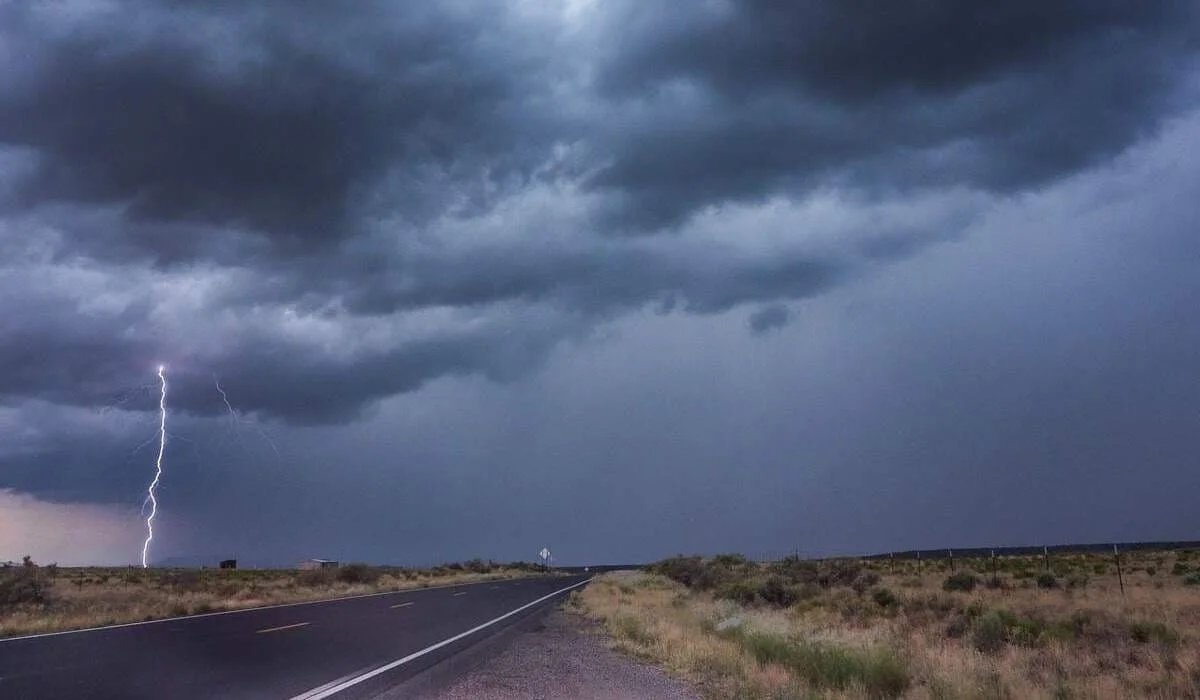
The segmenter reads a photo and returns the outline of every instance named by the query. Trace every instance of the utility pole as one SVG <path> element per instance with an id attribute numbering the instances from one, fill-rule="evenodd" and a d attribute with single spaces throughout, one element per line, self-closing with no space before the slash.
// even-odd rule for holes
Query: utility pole
<path id="1" fill-rule="evenodd" d="M 1117 570 L 1119 584 L 1122 597 L 1125 595 L 1125 590 L 1123 582 L 1123 577 L 1120 558 L 1118 548 L 1116 544 L 1113 544 L 1113 552 Z"/>

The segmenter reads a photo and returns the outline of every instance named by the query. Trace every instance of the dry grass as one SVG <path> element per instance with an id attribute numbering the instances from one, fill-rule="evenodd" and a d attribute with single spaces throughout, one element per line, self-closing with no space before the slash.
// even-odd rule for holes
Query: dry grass
<path id="1" fill-rule="evenodd" d="M 771 605 L 745 591 L 778 595 L 765 581 L 780 578 L 779 569 L 752 564 L 734 567 L 689 588 L 658 574 L 602 578 L 571 598 L 570 607 L 603 623 L 616 648 L 690 681 L 712 698 L 1200 698 L 1200 585 L 1186 583 L 1200 565 L 1200 559 L 1169 553 L 1150 552 L 1123 556 L 1126 591 L 1122 596 L 1110 557 L 1086 556 L 1054 558 L 1055 588 L 1039 588 L 1040 559 L 998 560 L 1000 588 L 983 585 L 991 575 L 991 562 L 958 562 L 959 574 L 973 566 L 981 584 L 968 593 L 943 590 L 949 564 L 924 562 L 919 573 L 914 564 L 870 562 L 851 579 L 808 585 L 795 578 L 785 580 L 793 597 L 783 605 Z"/>
<path id="2" fill-rule="evenodd" d="M 0 637 L 59 631 L 271 605 L 472 582 L 529 576 L 531 569 L 487 566 L 475 571 L 455 565 L 418 570 L 356 566 L 315 571 L 275 570 L 184 570 L 117 568 L 82 568 L 66 569 L 49 567 L 0 569 L 0 578 L 21 574 L 35 575 L 48 589 L 44 602 L 0 602 Z"/>

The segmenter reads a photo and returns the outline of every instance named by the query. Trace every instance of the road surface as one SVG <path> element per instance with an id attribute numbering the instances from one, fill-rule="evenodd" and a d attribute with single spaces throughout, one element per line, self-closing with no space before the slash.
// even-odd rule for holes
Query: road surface
<path id="1" fill-rule="evenodd" d="M 304 698 L 308 700 L 366 698 L 415 675 L 501 629 L 562 600 L 568 590 L 587 581 L 586 576 L 487 582 L 212 614 L 84 631 L 0 640 L 0 697 L 6 700 L 55 698 L 88 699 L 210 699 Z"/>

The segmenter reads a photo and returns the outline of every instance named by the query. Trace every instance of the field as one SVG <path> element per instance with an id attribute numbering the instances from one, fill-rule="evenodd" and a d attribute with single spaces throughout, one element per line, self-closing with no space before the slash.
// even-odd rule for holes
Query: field
<path id="1" fill-rule="evenodd" d="M 153 569 L 127 568 L 64 568 L 37 565 L 27 560 L 25 564 L 0 568 L 0 637 L 75 629 L 276 604 L 531 575 L 537 568 L 523 563 L 502 565 L 476 560 L 424 569 L 410 569 L 351 564 L 336 568 L 308 571 L 286 570 Z"/>
<path id="2" fill-rule="evenodd" d="M 793 558 L 761 565 L 732 554 L 713 558 L 681 557 L 660 562 L 647 573 L 609 574 L 571 597 L 568 607 L 601 623 L 616 648 L 692 682 L 707 698 L 1200 698 L 1200 554 L 1185 551 L 1121 554 L 1123 594 L 1113 555 L 1053 555 L 1048 566 L 1041 556 L 932 562 L 847 560 L 811 562 Z"/>

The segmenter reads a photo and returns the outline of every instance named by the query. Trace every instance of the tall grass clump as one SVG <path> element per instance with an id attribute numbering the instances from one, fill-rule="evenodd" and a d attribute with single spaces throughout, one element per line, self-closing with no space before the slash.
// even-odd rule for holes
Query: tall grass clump
<path id="1" fill-rule="evenodd" d="M 776 664 L 789 668 L 815 688 L 844 689 L 854 686 L 861 686 L 871 698 L 897 698 L 904 694 L 911 684 L 911 676 L 907 663 L 894 649 L 884 647 L 878 648 L 854 649 L 829 643 L 788 639 L 780 635 L 759 631 L 752 631 L 739 634 L 743 645 L 756 661 L 763 664 Z"/>

